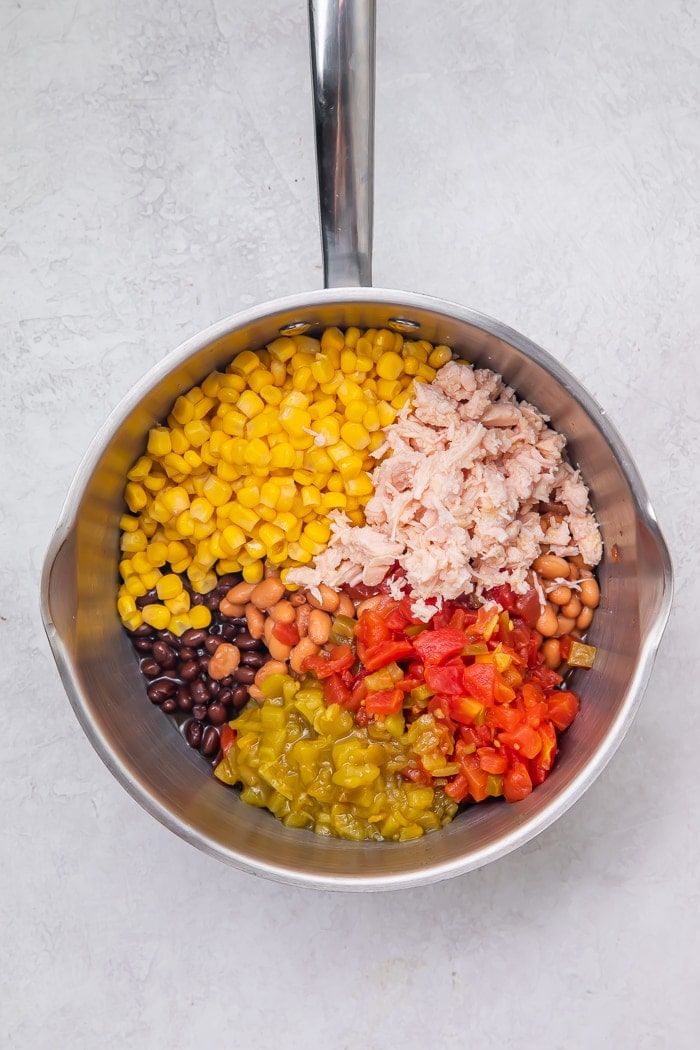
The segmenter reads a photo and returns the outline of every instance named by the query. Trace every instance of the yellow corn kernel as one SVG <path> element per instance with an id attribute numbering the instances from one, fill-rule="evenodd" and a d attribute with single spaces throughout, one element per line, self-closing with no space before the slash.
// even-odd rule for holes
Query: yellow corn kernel
<path id="1" fill-rule="evenodd" d="M 210 626 L 212 619 L 212 613 L 206 605 L 193 605 L 189 611 L 189 617 L 192 627 L 196 629 L 202 629 Z"/>
<path id="2" fill-rule="evenodd" d="M 273 375 L 269 370 L 261 366 L 255 369 L 247 378 L 247 384 L 249 388 L 259 395 L 263 387 L 273 383 Z"/>
<path id="3" fill-rule="evenodd" d="M 127 576 L 132 575 L 135 571 L 133 564 L 133 559 L 120 559 L 119 566 L 119 572 L 124 580 Z"/>
<path id="4" fill-rule="evenodd" d="M 337 390 L 337 397 L 345 407 L 353 400 L 363 400 L 363 392 L 361 387 L 355 382 L 348 378 L 344 378 L 341 382 Z"/>
<path id="5" fill-rule="evenodd" d="M 347 498 L 343 492 L 328 491 L 322 495 L 322 507 L 324 510 L 337 509 L 345 509 L 347 502 Z"/>
<path id="6" fill-rule="evenodd" d="M 216 371 L 212 371 L 201 384 L 201 389 L 206 397 L 217 398 L 220 387 L 222 378 L 222 374 Z"/>
<path id="7" fill-rule="evenodd" d="M 325 353 L 333 351 L 341 352 L 345 346 L 345 337 L 342 331 L 336 327 L 329 327 L 324 330 L 321 337 L 321 351 Z"/>
<path id="8" fill-rule="evenodd" d="M 270 460 L 269 464 L 272 469 L 289 469 L 293 467 L 296 459 L 296 451 L 290 442 L 283 440 L 271 447 L 270 454 Z"/>
<path id="9" fill-rule="evenodd" d="M 345 489 L 348 497 L 359 497 L 371 495 L 374 491 L 374 487 L 371 479 L 367 473 L 363 472 L 357 476 L 346 481 Z"/>
<path id="10" fill-rule="evenodd" d="M 376 407 L 380 422 L 380 427 L 384 429 L 393 424 L 396 419 L 398 413 L 389 402 L 382 400 L 378 402 Z"/>
<path id="11" fill-rule="evenodd" d="M 284 542 L 285 538 L 284 532 L 277 526 L 271 523 L 266 522 L 260 526 L 258 532 L 260 540 L 265 545 L 268 550 L 274 547 L 276 543 Z"/>
<path id="12" fill-rule="evenodd" d="M 276 412 L 271 414 L 265 411 L 260 413 L 249 421 L 246 427 L 245 435 L 246 441 L 251 441 L 257 438 L 266 438 L 272 435 L 280 433 L 282 429 L 278 420 Z"/>
<path id="13" fill-rule="evenodd" d="M 364 464 L 360 456 L 354 455 L 342 460 L 337 464 L 338 473 L 342 479 L 343 487 L 346 487 L 348 481 L 356 478 L 362 473 Z"/>
<path id="14" fill-rule="evenodd" d="M 373 345 L 387 351 L 393 351 L 395 344 L 395 337 L 394 333 L 387 329 L 382 329 L 377 332 L 375 337 L 373 340 Z"/>
<path id="15" fill-rule="evenodd" d="M 283 400 L 279 415 L 279 422 L 288 434 L 294 439 L 304 438 L 312 422 L 310 414 L 307 410 L 287 404 Z"/>
<path id="16" fill-rule="evenodd" d="M 300 564 L 309 564 L 313 558 L 313 554 L 302 546 L 300 542 L 290 543 L 288 549 L 288 557 L 294 562 Z"/>
<path id="17" fill-rule="evenodd" d="M 382 432 L 378 431 L 370 435 L 370 443 L 367 450 L 370 453 L 377 451 L 384 443 L 384 436 Z M 372 469 L 376 465 L 376 461 L 372 461 L 370 465 L 367 465 L 365 469 Z"/>
<path id="18" fill-rule="evenodd" d="M 297 527 L 299 523 L 297 517 L 289 511 L 282 511 L 277 513 L 272 523 L 284 533 L 286 538 L 289 539 L 290 535 Z"/>
<path id="19" fill-rule="evenodd" d="M 122 622 L 128 631 L 136 631 L 144 622 L 141 612 L 137 609 L 132 613 L 127 616 L 122 618 Z"/>
<path id="20" fill-rule="evenodd" d="M 257 560 L 265 557 L 267 552 L 265 543 L 259 537 L 252 537 L 245 545 L 245 550 L 250 560 Z"/>
<path id="21" fill-rule="evenodd" d="M 337 493 L 344 492 L 344 481 L 340 473 L 336 471 L 336 473 L 331 474 L 326 483 L 326 491 Z M 323 498 L 322 503 L 323 505 Z"/>
<path id="22" fill-rule="evenodd" d="M 170 619 L 167 625 L 167 629 L 172 633 L 179 637 L 192 627 L 190 616 L 188 612 L 184 612 L 176 615 L 171 615 Z"/>
<path id="23" fill-rule="evenodd" d="M 267 443 L 258 437 L 247 442 L 244 452 L 245 463 L 254 468 L 265 468 L 269 467 L 271 456 L 271 451 Z"/>
<path id="24" fill-rule="evenodd" d="M 310 508 L 319 507 L 321 504 L 321 493 L 318 488 L 312 485 L 308 485 L 301 488 L 301 497 L 304 508 Z"/>
<path id="25" fill-rule="evenodd" d="M 280 362 L 288 362 L 296 352 L 296 348 L 292 339 L 285 337 L 281 337 L 266 345 L 272 360 Z"/>
<path id="26" fill-rule="evenodd" d="M 245 415 L 247 419 L 251 419 L 263 411 L 264 405 L 262 398 L 252 390 L 248 389 L 241 394 L 237 403 L 237 409 Z"/>
<path id="27" fill-rule="evenodd" d="M 190 597 L 189 592 L 183 589 L 181 593 L 171 598 L 164 599 L 163 603 L 172 615 L 177 615 L 188 612 L 190 608 Z"/>
<path id="28" fill-rule="evenodd" d="M 211 432 L 211 427 L 205 420 L 192 420 L 184 424 L 184 433 L 190 445 L 196 448 L 200 448 L 210 436 Z"/>
<path id="29" fill-rule="evenodd" d="M 170 432 L 166 427 L 160 426 L 156 426 L 149 431 L 147 446 L 147 450 L 150 455 L 161 457 L 169 453 L 172 449 L 171 436 Z"/>
<path id="30" fill-rule="evenodd" d="M 143 621 L 157 630 L 163 630 L 168 627 L 171 617 L 169 610 L 163 605 L 154 603 L 145 606 L 141 611 Z"/>
<path id="31" fill-rule="evenodd" d="M 156 591 L 160 600 L 162 601 L 173 598 L 183 591 L 183 584 L 181 579 L 175 574 L 170 573 L 161 577 L 156 584 Z"/>
<path id="32" fill-rule="evenodd" d="M 141 527 L 148 539 L 152 539 L 159 527 L 159 524 L 150 518 L 143 517 L 141 523 Z"/>
<path id="33" fill-rule="evenodd" d="M 401 383 L 395 379 L 394 380 L 381 378 L 377 382 L 377 393 L 380 400 L 391 402 L 393 398 L 397 396 L 401 392 L 402 388 Z"/>
<path id="34" fill-rule="evenodd" d="M 184 430 L 178 427 L 173 427 L 170 432 L 172 453 L 181 456 L 190 448 L 190 444 L 186 437 Z"/>
<path id="35" fill-rule="evenodd" d="M 336 444 L 340 437 L 340 422 L 335 415 L 330 415 L 323 418 L 316 420 L 312 426 L 313 431 L 316 433 L 317 437 L 313 442 L 320 448 Z"/>
<path id="36" fill-rule="evenodd" d="M 308 335 L 295 335 L 291 337 L 297 353 L 302 353 L 314 357 L 320 351 L 320 340 Z"/>
<path id="37" fill-rule="evenodd" d="M 260 499 L 260 488 L 257 479 L 252 479 L 248 478 L 243 486 L 238 490 L 237 495 L 238 502 L 243 506 L 250 509 L 254 509 L 259 505 Z"/>
<path id="38" fill-rule="evenodd" d="M 237 525 L 247 533 L 251 533 L 259 521 L 259 516 L 254 509 L 244 506 L 239 500 L 230 505 L 230 509 L 228 517 L 233 524 Z"/>
<path id="39" fill-rule="evenodd" d="M 127 514 L 123 514 L 119 521 L 119 527 L 124 532 L 134 532 L 139 528 L 140 522 L 140 518 Z"/>
<path id="40" fill-rule="evenodd" d="M 287 371 L 286 362 L 273 358 L 270 362 L 269 369 L 273 377 L 274 385 L 280 388 L 284 386 L 287 379 Z"/>
<path id="41" fill-rule="evenodd" d="M 353 450 L 361 450 L 367 447 L 370 442 L 370 434 L 360 422 L 346 422 L 341 428 L 341 437 Z"/>
<path id="42" fill-rule="evenodd" d="M 264 566 L 262 560 L 252 562 L 248 565 L 242 567 L 242 576 L 246 583 L 257 583 L 262 580 L 264 573 Z"/>
<path id="43" fill-rule="evenodd" d="M 137 612 L 137 608 L 135 601 L 135 597 L 130 594 L 124 594 L 118 598 L 117 607 L 119 614 L 122 619 L 123 620 Z"/>
<path id="44" fill-rule="evenodd" d="M 156 587 L 158 580 L 161 578 L 162 574 L 158 568 L 152 568 L 150 572 L 142 573 L 140 575 L 143 583 L 148 591 Z"/>
<path id="45" fill-rule="evenodd" d="M 130 554 L 145 550 L 147 545 L 147 536 L 141 527 L 132 532 L 122 534 L 120 542 L 120 549 L 125 553 Z"/>
<path id="46" fill-rule="evenodd" d="M 162 567 L 168 560 L 168 544 L 162 541 L 152 541 L 147 547 L 145 553 L 149 569 L 152 567 Z"/>
<path id="47" fill-rule="evenodd" d="M 268 480 L 262 484 L 260 491 L 260 501 L 263 506 L 272 508 L 276 508 L 280 497 L 280 486 L 275 480 Z"/>
<path id="48" fill-rule="evenodd" d="M 232 373 L 247 377 L 256 369 L 260 366 L 260 360 L 257 354 L 249 350 L 245 350 L 238 353 L 233 359 L 228 368 Z"/>
<path id="49" fill-rule="evenodd" d="M 354 373 L 356 370 L 356 363 L 357 357 L 353 350 L 345 347 L 341 352 L 340 359 L 340 367 L 342 372 L 347 375 Z"/>
<path id="50" fill-rule="evenodd" d="M 283 396 L 280 389 L 271 383 L 263 386 L 258 391 L 259 395 L 266 404 L 273 406 L 278 406 Z"/>
<path id="51" fill-rule="evenodd" d="M 371 433 L 381 429 L 381 423 L 378 408 L 372 404 L 366 411 L 363 416 L 362 421 L 363 426 Z"/>
<path id="52" fill-rule="evenodd" d="M 127 479 L 134 481 L 143 481 L 149 473 L 153 465 L 153 461 L 148 457 L 142 455 L 136 462 L 127 474 Z"/>
<path id="53" fill-rule="evenodd" d="M 203 490 L 205 498 L 215 507 L 219 507 L 230 501 L 233 492 L 232 487 L 229 483 L 214 475 L 210 475 L 204 480 Z"/>
<path id="54" fill-rule="evenodd" d="M 171 565 L 175 562 L 179 561 L 190 555 L 186 546 L 186 545 L 179 541 L 170 541 L 167 546 L 167 560 Z"/>
<path id="55" fill-rule="evenodd" d="M 415 357 L 411 356 L 406 358 L 404 364 L 404 373 L 406 376 L 415 377 L 418 373 L 422 363 Z"/>
<path id="56" fill-rule="evenodd" d="M 317 384 L 310 367 L 305 365 L 294 372 L 292 383 L 293 389 L 308 393 L 313 391 Z"/>
<path id="57" fill-rule="evenodd" d="M 305 550 L 310 556 L 314 557 L 320 554 L 324 550 L 325 546 L 324 544 L 320 544 L 311 539 L 304 531 L 302 533 L 298 542 L 299 546 Z M 296 545 L 290 543 L 290 549 L 296 549 Z M 297 556 L 295 555 L 295 560 L 302 560 Z"/>
<path id="58" fill-rule="evenodd" d="M 221 534 L 220 541 L 224 554 L 230 557 L 235 556 L 246 541 L 246 534 L 238 525 L 232 524 L 225 527 Z"/>
<path id="59" fill-rule="evenodd" d="M 321 420 L 333 415 L 336 411 L 337 405 L 337 399 L 333 396 L 325 396 L 309 405 L 309 413 L 313 421 Z"/>
<path id="60" fill-rule="evenodd" d="M 304 453 L 302 469 L 310 470 L 315 474 L 329 474 L 333 469 L 333 462 L 324 448 L 314 446 Z"/>
<path id="61" fill-rule="evenodd" d="M 311 372 L 313 377 L 319 384 L 328 383 L 334 378 L 335 373 L 335 369 L 333 364 L 327 356 L 323 354 L 319 354 L 315 359 L 311 365 Z"/>
<path id="62" fill-rule="evenodd" d="M 248 420 L 247 416 L 236 408 L 231 408 L 222 417 L 222 430 L 231 437 L 236 438 L 243 438 L 245 434 L 245 428 Z"/>
<path id="63" fill-rule="evenodd" d="M 171 413 L 175 424 L 182 426 L 192 420 L 194 413 L 194 404 L 190 399 L 184 396 L 180 396 L 176 400 Z"/>
<path id="64" fill-rule="evenodd" d="M 214 520 L 210 520 L 207 522 L 194 522 L 193 525 L 192 540 L 197 543 L 213 534 L 216 528 L 216 524 Z"/>
<path id="65" fill-rule="evenodd" d="M 361 509 L 350 511 L 346 509 L 346 515 L 352 524 L 360 527 L 364 525 L 366 520 L 364 513 Z"/>
<path id="66" fill-rule="evenodd" d="M 271 564 L 279 565 L 287 560 L 288 556 L 288 543 L 286 540 L 277 543 L 268 550 L 267 559 Z"/>
<path id="67" fill-rule="evenodd" d="M 392 407 L 399 411 L 408 403 L 410 402 L 412 395 L 412 390 L 409 388 L 399 392 L 391 401 Z"/>
<path id="68" fill-rule="evenodd" d="M 433 368 L 437 370 L 452 359 L 453 355 L 451 348 L 442 344 L 435 347 L 428 356 L 428 364 Z"/>
<path id="69" fill-rule="evenodd" d="M 315 542 L 325 546 L 328 542 L 331 534 L 330 526 L 327 521 L 318 518 L 309 522 L 305 527 L 304 531 L 307 536 Z"/>
<path id="70" fill-rule="evenodd" d="M 436 370 L 427 364 L 421 363 L 415 376 L 415 380 L 429 383 L 433 381 L 436 374 Z"/>
<path id="71" fill-rule="evenodd" d="M 367 410 L 367 404 L 364 399 L 352 401 L 345 407 L 345 422 L 353 423 L 357 424 L 362 423 L 363 418 Z"/>

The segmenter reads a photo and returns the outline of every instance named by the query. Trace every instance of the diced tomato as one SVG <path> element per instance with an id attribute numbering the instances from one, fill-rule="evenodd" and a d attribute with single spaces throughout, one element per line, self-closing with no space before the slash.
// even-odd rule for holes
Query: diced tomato
<path id="1" fill-rule="evenodd" d="M 549 716 L 556 729 L 563 731 L 572 723 L 579 711 L 579 698 L 574 692 L 563 690 L 556 690 L 548 697 L 548 704 Z"/>
<path id="2" fill-rule="evenodd" d="M 542 740 L 537 730 L 524 723 L 511 733 L 502 731 L 498 736 L 500 743 L 517 751 L 519 755 L 527 759 L 533 759 L 540 753 L 542 746 Z"/>
<path id="3" fill-rule="evenodd" d="M 300 638 L 296 623 L 285 623 L 277 622 L 272 629 L 272 635 L 284 645 L 294 646 L 299 642 Z"/>
<path id="4" fill-rule="evenodd" d="M 427 630 L 416 636 L 413 643 L 414 648 L 426 665 L 443 663 L 446 659 L 461 653 L 467 642 L 464 632 L 455 628 L 446 627 L 438 630 Z"/>
<path id="5" fill-rule="evenodd" d="M 386 715 L 395 714 L 401 711 L 403 702 L 403 693 L 399 688 L 368 693 L 365 699 L 365 707 L 368 712 L 375 714 L 382 714 Z"/>
<path id="6" fill-rule="evenodd" d="M 540 753 L 528 764 L 533 785 L 538 785 L 544 782 L 553 765 L 557 750 L 556 733 L 551 722 L 547 721 L 541 724 L 538 731 L 542 741 L 542 747 Z"/>
<path id="7" fill-rule="evenodd" d="M 416 765 L 410 764 L 401 770 L 401 774 L 404 778 L 409 780 L 414 783 L 425 786 L 432 786 L 433 779 L 430 774 L 422 766 L 419 761 Z"/>
<path id="8" fill-rule="evenodd" d="M 516 595 L 514 603 L 514 611 L 525 623 L 529 628 L 534 628 L 541 613 L 540 601 L 538 593 L 534 588 L 530 588 L 524 595 Z"/>
<path id="9" fill-rule="evenodd" d="M 476 754 L 464 758 L 462 771 L 469 784 L 469 792 L 474 801 L 479 802 L 484 800 L 487 796 L 486 786 L 489 774 L 480 767 L 478 758 Z"/>
<path id="10" fill-rule="evenodd" d="M 497 672 L 494 664 L 476 663 L 464 669 L 464 687 L 467 694 L 490 706 L 494 703 L 494 698 Z"/>
<path id="11" fill-rule="evenodd" d="M 457 773 L 443 789 L 445 793 L 457 803 L 461 802 L 466 798 L 469 793 L 470 787 L 470 783 L 466 776 L 462 773 Z"/>
<path id="12" fill-rule="evenodd" d="M 455 744 L 455 754 L 459 753 L 463 753 L 463 745 L 473 750 L 482 746 L 489 746 L 492 742 L 492 731 L 485 723 L 484 725 L 464 726 L 460 726 L 458 733 L 460 738 Z"/>
<path id="13" fill-rule="evenodd" d="M 391 638 L 391 630 L 386 624 L 384 618 L 371 609 L 363 611 L 355 627 L 355 635 L 358 641 L 369 648 Z"/>
<path id="14" fill-rule="evenodd" d="M 424 672 L 425 684 L 434 692 L 442 693 L 452 696 L 464 695 L 466 691 L 464 679 L 465 668 L 461 660 L 442 666 L 426 666 Z"/>
<path id="15" fill-rule="evenodd" d="M 508 705 L 497 705 L 488 709 L 486 715 L 486 724 L 495 728 L 499 728 L 511 733 L 515 731 L 524 721 L 524 715 L 523 711 L 516 707 Z"/>
<path id="16" fill-rule="evenodd" d="M 505 583 L 496 586 L 484 592 L 484 596 L 487 600 L 497 602 L 503 610 L 510 612 L 514 610 L 516 606 L 516 596 L 510 584 Z"/>
<path id="17" fill-rule="evenodd" d="M 406 640 L 400 641 L 385 640 L 367 648 L 361 657 L 364 667 L 369 671 L 374 671 L 390 663 L 408 659 L 414 655 L 413 645 Z"/>
<path id="18" fill-rule="evenodd" d="M 457 696 L 445 697 L 450 716 L 454 721 L 462 725 L 482 724 L 485 720 L 487 709 L 483 703 L 471 697 Z"/>
<path id="19" fill-rule="evenodd" d="M 234 744 L 236 737 L 236 732 L 227 722 L 221 727 L 219 741 L 220 739 L 220 745 L 223 755 L 225 756 Z"/>
<path id="20" fill-rule="evenodd" d="M 353 709 L 353 696 L 351 691 L 338 674 L 331 674 L 324 680 L 324 697 L 327 705 L 337 704 L 345 708 Z M 359 698 L 356 705 L 359 706 Z"/>
<path id="21" fill-rule="evenodd" d="M 481 769 L 491 774 L 501 774 L 505 773 L 508 764 L 506 755 L 502 751 L 492 747 L 483 747 L 476 750 Z"/>
<path id="22" fill-rule="evenodd" d="M 561 675 L 542 664 L 532 668 L 529 674 L 530 679 L 543 687 L 543 689 L 553 689 L 560 685 L 563 680 Z"/>
<path id="23" fill-rule="evenodd" d="M 320 679 L 324 679 L 333 674 L 338 674 L 352 666 L 356 657 L 349 645 L 334 645 L 328 655 L 317 654 L 306 658 L 302 666 L 303 671 L 311 672 Z"/>
<path id="24" fill-rule="evenodd" d="M 514 802 L 519 801 L 527 797 L 531 792 L 533 787 L 531 778 L 528 770 L 524 763 L 516 761 L 506 771 L 503 778 L 503 792 L 504 796 L 508 802 Z"/>

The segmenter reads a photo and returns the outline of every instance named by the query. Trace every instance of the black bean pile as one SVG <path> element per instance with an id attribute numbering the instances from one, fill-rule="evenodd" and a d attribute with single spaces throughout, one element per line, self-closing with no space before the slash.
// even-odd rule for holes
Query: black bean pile
<path id="1" fill-rule="evenodd" d="M 167 630 L 157 630 L 145 624 L 133 632 L 127 632 L 139 657 L 141 671 L 148 683 L 147 692 L 150 700 L 166 714 L 179 717 L 187 744 L 209 759 L 217 759 L 220 747 L 219 736 L 221 726 L 234 718 L 249 698 L 249 686 L 253 683 L 257 670 L 271 658 L 263 640 L 253 639 L 248 632 L 246 619 L 225 617 L 220 611 L 219 605 L 225 594 L 243 578 L 239 575 L 230 574 L 221 577 L 215 590 L 204 596 L 192 590 L 188 578 L 182 575 L 183 584 L 189 592 L 192 605 L 205 604 L 213 614 L 210 627 L 188 630 L 179 637 Z M 240 664 L 233 674 L 216 681 L 207 674 L 210 657 L 222 642 L 234 643 L 241 652 Z M 142 607 L 159 599 L 153 590 L 137 600 L 137 606 Z"/>

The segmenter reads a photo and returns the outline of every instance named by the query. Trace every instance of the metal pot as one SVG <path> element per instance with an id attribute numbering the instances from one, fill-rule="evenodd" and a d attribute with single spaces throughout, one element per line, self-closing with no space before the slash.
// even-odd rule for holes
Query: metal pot
<path id="1" fill-rule="evenodd" d="M 455 304 L 412 293 L 372 289 L 370 283 L 374 82 L 374 0 L 309 0 L 311 32 L 325 289 L 269 302 L 219 322 L 177 348 L 144 378 L 114 411 L 92 443 L 73 481 L 45 562 L 41 602 L 45 628 L 71 704 L 90 741 L 113 774 L 145 809 L 188 842 L 238 868 L 283 881 L 333 889 L 379 889 L 422 884 L 472 870 L 521 846 L 557 819 L 597 777 L 621 742 L 638 708 L 669 613 L 672 584 L 671 561 L 640 479 L 625 446 L 602 410 L 566 369 L 530 340 L 492 319 Z M 189 748 L 147 699 L 138 666 L 114 607 L 125 474 L 142 450 L 148 429 L 167 415 L 175 398 L 242 349 L 262 346 L 284 332 L 320 330 L 329 325 L 390 328 L 448 345 L 473 363 L 500 372 L 519 395 L 535 403 L 567 437 L 570 456 L 588 483 L 606 549 L 599 573 L 602 598 L 591 634 L 599 653 L 593 670 L 575 673 L 572 687 L 582 694 L 581 714 L 563 737 L 557 764 L 547 781 L 521 803 L 473 805 L 444 830 L 407 843 L 359 844 L 287 829 L 269 815 L 243 803 L 214 779 L 207 763 Z"/>

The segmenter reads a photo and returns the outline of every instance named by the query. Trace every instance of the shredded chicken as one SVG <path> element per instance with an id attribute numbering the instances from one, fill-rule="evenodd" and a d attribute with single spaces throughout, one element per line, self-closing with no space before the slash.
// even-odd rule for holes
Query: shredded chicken
<path id="1" fill-rule="evenodd" d="M 311 566 L 290 570 L 288 581 L 307 587 L 364 583 L 375 586 L 397 562 L 405 572 L 405 584 L 417 615 L 427 619 L 435 612 L 435 603 L 426 605 L 426 599 L 449 599 L 508 582 L 518 594 L 527 590 L 530 564 L 544 551 L 569 557 L 580 553 L 588 565 L 597 565 L 603 551 L 599 530 L 589 504 L 588 491 L 579 475 L 563 457 L 565 438 L 548 426 L 548 419 L 526 401 L 519 401 L 498 374 L 486 369 L 474 369 L 464 361 L 445 364 L 431 384 L 416 384 L 412 405 L 406 406 L 385 434 L 386 441 L 378 453 L 384 457 L 371 474 L 375 491 L 366 508 L 366 526 L 353 526 L 342 512 L 333 512 L 330 543 Z M 542 502 L 560 505 L 566 513 L 543 531 L 539 510 Z"/>

